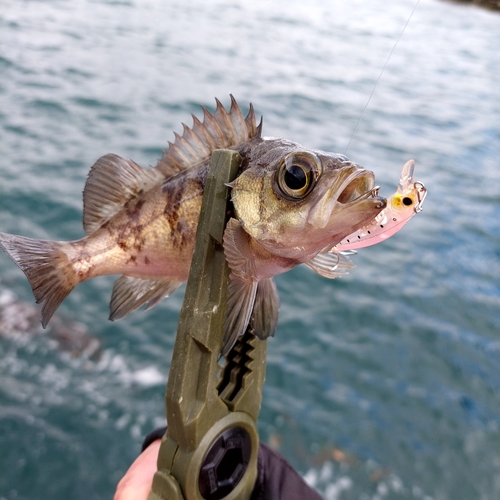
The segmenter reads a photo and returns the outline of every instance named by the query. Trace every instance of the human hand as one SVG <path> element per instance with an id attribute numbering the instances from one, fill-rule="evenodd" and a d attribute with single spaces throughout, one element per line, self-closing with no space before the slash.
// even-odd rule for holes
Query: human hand
<path id="1" fill-rule="evenodd" d="M 113 500 L 147 500 L 149 494 L 151 490 L 151 486 L 154 474 L 157 470 L 157 461 L 161 440 L 159 439 L 150 444 L 138 457 L 132 464 L 118 484 Z"/>
<path id="2" fill-rule="evenodd" d="M 268 498 L 294 500 L 322 500 L 321 496 L 312 488 L 306 484 L 303 479 L 281 455 L 267 446 L 261 443 L 259 447 L 258 472 L 256 483 L 252 497 L 258 499 L 264 499 Z M 154 439 L 133 463 L 118 484 L 113 500 L 147 500 L 151 489 L 153 477 L 157 469 L 157 462 L 161 439 Z M 153 436 L 163 435 L 165 428 L 159 434 L 156 430 Z"/>

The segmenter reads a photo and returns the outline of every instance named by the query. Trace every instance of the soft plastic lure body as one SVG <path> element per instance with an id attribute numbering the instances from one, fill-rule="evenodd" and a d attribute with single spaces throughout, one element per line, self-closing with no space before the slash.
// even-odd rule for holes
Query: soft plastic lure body
<path id="1" fill-rule="evenodd" d="M 342 252 L 367 247 L 382 242 L 395 234 L 416 214 L 421 211 L 423 202 L 427 193 L 425 186 L 419 181 L 413 182 L 413 176 L 415 165 L 414 160 L 409 160 L 403 167 L 397 190 L 387 201 L 387 207 L 369 224 L 352 233 L 345 238 L 332 249 L 335 252 Z"/>

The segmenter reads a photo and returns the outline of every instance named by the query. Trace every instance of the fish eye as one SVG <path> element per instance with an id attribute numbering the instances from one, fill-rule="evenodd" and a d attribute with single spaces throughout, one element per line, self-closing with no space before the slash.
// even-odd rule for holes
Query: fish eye
<path id="1" fill-rule="evenodd" d="M 287 188 L 294 191 L 299 191 L 303 189 L 307 186 L 308 182 L 308 172 L 302 166 L 295 164 L 291 165 L 284 169 L 283 178 L 284 182 Z"/>
<path id="2" fill-rule="evenodd" d="M 414 203 L 413 202 L 412 198 L 408 197 L 404 197 L 402 200 L 402 203 L 406 206 L 410 206 Z"/>
<path id="3" fill-rule="evenodd" d="M 319 160 L 315 155 L 308 153 L 292 153 L 285 158 L 278 171 L 277 179 L 280 190 L 288 197 L 295 199 L 300 199 L 305 197 L 311 190 L 319 174 L 321 165 Z"/>

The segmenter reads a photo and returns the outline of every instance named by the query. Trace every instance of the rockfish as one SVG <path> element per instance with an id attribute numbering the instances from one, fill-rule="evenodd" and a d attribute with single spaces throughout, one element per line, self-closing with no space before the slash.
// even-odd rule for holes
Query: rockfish
<path id="1" fill-rule="evenodd" d="M 114 284 L 110 306 L 110 320 L 118 319 L 145 304 L 150 308 L 174 291 L 188 277 L 205 182 L 211 154 L 216 148 L 228 148 L 238 151 L 242 159 L 239 175 L 230 185 L 234 212 L 224 233 L 224 251 L 231 270 L 227 318 L 221 355 L 226 355 L 249 324 L 258 337 L 263 339 L 274 334 L 280 300 L 273 277 L 303 263 L 324 276 L 324 255 L 347 236 L 373 220 L 387 205 L 374 186 L 374 174 L 341 155 L 309 149 L 289 140 L 261 137 L 262 120 L 257 125 L 252 104 L 245 119 L 232 95 L 228 112 L 218 100 L 214 115 L 204 108 L 203 122 L 193 116 L 193 127 L 184 126 L 183 136 L 175 134 L 175 140 L 154 167 L 144 168 L 133 161 L 111 154 L 100 157 L 90 170 L 83 194 L 83 224 L 87 237 L 71 242 L 42 241 L 0 232 L 0 245 L 27 276 L 38 304 L 42 302 L 41 319 L 44 328 L 56 309 L 77 284 L 97 276 L 115 274 L 121 275 Z"/>

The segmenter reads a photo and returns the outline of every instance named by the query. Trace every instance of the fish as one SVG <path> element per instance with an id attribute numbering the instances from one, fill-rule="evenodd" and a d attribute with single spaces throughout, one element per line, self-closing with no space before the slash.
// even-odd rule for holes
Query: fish
<path id="1" fill-rule="evenodd" d="M 145 168 L 132 161 L 111 153 L 100 157 L 90 170 L 83 192 L 83 226 L 86 237 L 70 242 L 41 240 L 0 232 L 0 246 L 27 276 L 37 303 L 41 303 L 41 321 L 44 328 L 60 304 L 79 283 L 103 275 L 120 275 L 114 284 L 110 304 L 110 320 L 116 320 L 145 305 L 148 310 L 173 292 L 188 278 L 204 187 L 211 155 L 215 149 L 226 148 L 237 151 L 242 159 L 237 178 L 229 184 L 233 211 L 225 230 L 223 240 L 224 252 L 230 268 L 230 281 L 221 353 L 224 357 L 249 326 L 261 340 L 275 334 L 280 300 L 273 277 L 305 262 L 316 271 L 318 256 L 373 219 L 386 207 L 386 201 L 374 186 L 374 173 L 352 162 L 344 155 L 306 148 L 293 141 L 262 136 L 262 118 L 258 124 L 252 103 L 245 118 L 232 94 L 228 111 L 217 98 L 213 114 L 203 107 L 203 121 L 192 115 L 193 126 L 183 125 L 183 134 L 174 133 L 175 139 L 154 166 Z"/>

